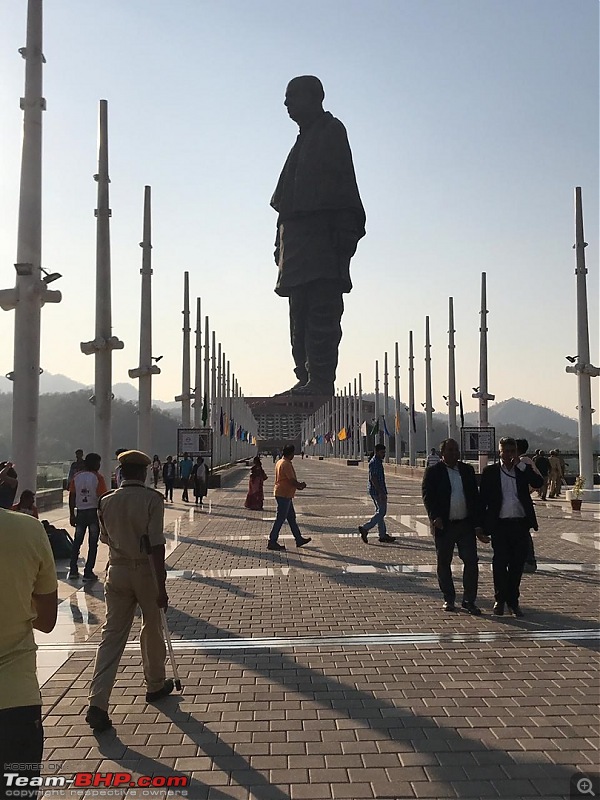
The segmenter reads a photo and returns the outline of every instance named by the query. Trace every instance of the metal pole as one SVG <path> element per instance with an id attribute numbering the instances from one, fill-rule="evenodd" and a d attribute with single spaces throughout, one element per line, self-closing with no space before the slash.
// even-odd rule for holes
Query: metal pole
<path id="1" fill-rule="evenodd" d="M 184 271 L 184 285 L 183 332 L 183 352 L 182 375 L 182 394 L 174 398 L 177 402 L 181 402 L 182 422 L 182 427 L 189 428 L 191 424 L 190 381 L 190 334 L 191 330 L 190 325 L 189 290 L 189 272 Z"/>
<path id="2" fill-rule="evenodd" d="M 98 172 L 93 178 L 97 181 L 96 236 L 96 285 L 95 340 L 79 344 L 81 351 L 87 355 L 95 354 L 95 370 L 94 395 L 91 399 L 95 407 L 94 447 L 101 457 L 101 471 L 109 487 L 112 470 L 112 349 L 123 349 L 125 344 L 112 335 L 111 298 L 111 270 L 110 225 L 111 211 L 109 203 L 108 144 L 108 109 L 106 100 L 101 100 L 99 107 Z"/>
<path id="3" fill-rule="evenodd" d="M 476 392 L 472 396 L 479 400 L 479 428 L 481 429 L 489 427 L 488 414 L 488 400 L 494 400 L 494 396 L 488 393 L 487 337 L 487 313 L 486 280 L 486 273 L 483 271 L 481 280 L 480 345 L 480 369 L 479 386 Z M 480 473 L 487 466 L 488 460 L 488 454 L 479 454 L 479 467 Z"/>
<path id="4" fill-rule="evenodd" d="M 360 433 L 358 417 L 358 407 L 357 384 L 357 379 L 353 378 L 353 393 L 352 416 L 353 423 L 352 426 L 352 457 L 355 461 L 358 456 L 358 438 L 360 437 Z"/>
<path id="5" fill-rule="evenodd" d="M 202 360 L 201 298 L 198 297 L 196 309 L 195 354 L 195 375 L 194 398 L 194 428 L 200 428 L 202 424 L 202 408 L 203 404 L 202 381 L 202 373 L 203 369 Z"/>
<path id="6" fill-rule="evenodd" d="M 140 244 L 142 248 L 140 333 L 139 365 L 136 369 L 128 370 L 129 378 L 139 378 L 138 391 L 138 449 L 150 455 L 152 451 L 152 375 L 161 373 L 159 367 L 152 364 L 152 328 L 151 283 L 152 270 L 151 261 L 151 186 L 145 186 L 144 200 L 143 240 Z"/>
<path id="7" fill-rule="evenodd" d="M 430 337 L 429 324 L 429 316 L 426 316 L 425 321 L 425 393 L 426 397 L 425 402 L 426 426 L 426 459 L 429 454 L 432 446 L 432 415 L 433 411 L 432 400 L 431 377 Z"/>
<path id="8" fill-rule="evenodd" d="M 389 462 L 389 458 L 390 440 L 388 435 L 386 432 L 388 419 L 387 419 L 389 411 L 389 384 L 388 361 L 388 355 L 386 351 L 384 354 L 384 411 L 383 415 L 384 421 L 384 443 L 386 447 L 385 463 Z"/>
<path id="9" fill-rule="evenodd" d="M 448 353 L 448 436 L 459 443 L 459 437 L 456 416 L 456 409 L 458 405 L 456 398 L 455 360 L 454 323 L 453 298 L 449 296 L 449 328 L 448 332 L 449 336 Z"/>
<path id="10" fill-rule="evenodd" d="M 413 334 L 410 330 L 409 335 L 409 421 L 408 428 L 409 466 L 416 466 L 415 439 L 415 433 L 414 429 L 415 411 L 414 368 Z"/>
<path id="11" fill-rule="evenodd" d="M 362 463 L 364 455 L 364 445 L 362 432 L 360 429 L 364 420 L 363 407 L 362 384 L 362 373 L 359 373 L 358 378 L 358 387 L 359 397 L 358 404 L 359 412 L 358 410 L 359 422 L 359 457 Z"/>
<path id="12" fill-rule="evenodd" d="M 203 405 L 203 415 L 204 413 L 204 407 L 206 403 L 206 422 L 203 421 L 203 425 L 209 426 L 211 424 L 210 407 L 211 402 L 210 387 L 210 356 L 209 333 L 209 317 L 206 315 L 205 320 L 204 345 L 204 370 L 203 393 L 202 403 Z"/>
<path id="13" fill-rule="evenodd" d="M 581 187 L 575 187 L 575 218 L 576 240 L 574 248 L 576 252 L 577 331 L 577 364 L 567 366 L 566 371 L 578 375 L 578 434 L 579 456 L 579 475 L 585 479 L 585 492 L 589 494 L 594 489 L 592 408 L 591 403 L 591 377 L 597 377 L 600 373 L 600 368 L 590 365 L 590 356 L 586 276 L 585 247 L 582 201 Z"/>
<path id="14" fill-rule="evenodd" d="M 14 345 L 14 366 L 9 376 L 13 381 L 12 434 L 12 459 L 18 471 L 20 490 L 27 488 L 35 492 L 37 480 L 37 461 L 40 359 L 41 307 L 45 302 L 60 302 L 61 294 L 57 291 L 49 291 L 42 277 L 41 264 L 42 195 L 41 191 L 42 169 L 42 112 L 45 108 L 45 100 L 42 96 L 42 66 L 45 61 L 42 50 L 42 0 L 28 0 L 26 47 L 18 50 L 25 60 L 25 97 L 20 99 L 24 116 L 17 246 L 16 287 L 0 291 L 0 305 L 5 310 L 15 310 Z"/>
<path id="15" fill-rule="evenodd" d="M 375 362 L 375 423 L 377 432 L 374 436 L 374 446 L 378 443 L 382 441 L 382 434 L 380 430 L 380 414 L 379 391 L 379 370 L 378 359 Z"/>
<path id="16" fill-rule="evenodd" d="M 395 416 L 394 425 L 395 447 L 395 457 L 397 465 L 401 463 L 401 440 L 400 407 L 400 376 L 399 353 L 399 345 L 396 341 L 394 354 L 395 358 L 394 374 L 395 382 Z"/>

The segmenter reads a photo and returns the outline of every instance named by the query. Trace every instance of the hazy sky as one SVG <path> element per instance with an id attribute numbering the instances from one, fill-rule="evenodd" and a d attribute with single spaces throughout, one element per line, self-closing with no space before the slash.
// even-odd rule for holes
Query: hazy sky
<path id="1" fill-rule="evenodd" d="M 373 390 L 374 360 L 400 343 L 403 396 L 406 400 L 408 331 L 414 329 L 417 407 L 424 399 L 424 318 L 431 317 L 434 407 L 443 412 L 447 383 L 447 307 L 450 294 L 455 298 L 457 385 L 463 391 L 466 411 L 477 408 L 470 389 L 478 384 L 480 273 L 488 272 L 489 388 L 499 401 L 514 395 L 576 416 L 576 377 L 565 374 L 565 355 L 576 355 L 573 193 L 578 184 L 583 189 L 592 362 L 598 364 L 598 5 L 596 0 L 185 0 L 45 0 L 44 89 L 48 109 L 44 115 L 43 266 L 62 273 L 63 303 L 42 309 L 42 367 L 92 384 L 93 358 L 81 354 L 78 343 L 94 338 L 95 228 L 98 99 L 109 100 L 114 332 L 127 346 L 114 354 L 114 382 L 128 380 L 127 369 L 138 365 L 143 186 L 149 183 L 153 193 L 153 260 L 154 354 L 163 356 L 153 392 L 167 401 L 180 391 L 183 270 L 189 269 L 193 307 L 198 295 L 246 395 L 266 395 L 293 384 L 286 301 L 273 293 L 276 271 L 272 256 L 276 216 L 268 202 L 297 131 L 282 105 L 288 79 L 306 73 L 319 75 L 326 89 L 325 107 L 346 123 L 367 218 L 367 232 L 352 263 L 353 291 L 346 297 L 337 385 L 342 386 L 362 372 L 365 391 Z M 9 0 L 0 9 L 0 288 L 14 285 L 24 65 L 16 50 L 25 44 L 26 0 Z M 0 312 L 1 373 L 12 370 L 13 313 Z"/>

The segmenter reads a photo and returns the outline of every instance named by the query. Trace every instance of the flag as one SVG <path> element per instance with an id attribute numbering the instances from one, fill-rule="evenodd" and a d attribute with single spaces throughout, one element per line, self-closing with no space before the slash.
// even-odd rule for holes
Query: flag
<path id="1" fill-rule="evenodd" d="M 462 398 L 462 392 L 460 392 L 459 395 L 459 405 L 461 424 L 461 428 L 464 428 L 464 414 Z"/>
<path id="2" fill-rule="evenodd" d="M 229 433 L 230 439 L 234 439 L 235 433 L 235 427 L 233 417 L 230 421 L 230 429 Z"/>
<path id="3" fill-rule="evenodd" d="M 331 442 L 333 434 L 331 433 L 333 432 L 327 432 L 324 437 L 326 442 Z"/>
<path id="4" fill-rule="evenodd" d="M 337 436 L 340 441 L 343 441 L 347 439 L 347 435 L 345 427 L 342 427 L 340 431 L 338 432 Z"/>
<path id="5" fill-rule="evenodd" d="M 222 436 L 224 429 L 224 418 L 222 406 L 220 410 L 220 414 L 219 427 L 220 433 Z"/>
<path id="6" fill-rule="evenodd" d="M 368 435 L 368 431 L 367 422 L 365 421 L 361 424 L 360 429 L 360 431 L 361 435 L 366 437 Z"/>
<path id="7" fill-rule="evenodd" d="M 416 418 L 414 405 L 412 405 L 410 411 L 411 411 L 411 415 L 413 432 L 416 432 L 417 428 L 416 423 Z"/>
<path id="8" fill-rule="evenodd" d="M 223 429 L 221 432 L 228 436 L 229 430 L 229 424 L 228 415 L 226 411 L 225 410 L 223 421 Z"/>
<path id="9" fill-rule="evenodd" d="M 208 419 L 208 401 L 207 394 L 205 393 L 203 402 L 202 415 L 201 415 L 203 426 L 205 426 L 206 427 Z"/>
<path id="10" fill-rule="evenodd" d="M 379 419 L 376 419 L 370 432 L 372 434 L 370 435 L 375 435 L 379 433 Z"/>
<path id="11" fill-rule="evenodd" d="M 389 437 L 391 436 L 390 432 L 388 431 L 386 423 L 385 416 L 382 416 L 383 424 L 384 431 L 386 436 Z"/>
<path id="12" fill-rule="evenodd" d="M 399 412 L 396 412 L 395 419 L 395 433 L 399 435 L 401 431 L 400 414 Z"/>

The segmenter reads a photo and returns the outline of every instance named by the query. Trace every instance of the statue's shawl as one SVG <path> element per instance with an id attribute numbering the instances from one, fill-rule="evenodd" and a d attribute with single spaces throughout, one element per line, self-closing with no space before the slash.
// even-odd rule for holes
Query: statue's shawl
<path id="1" fill-rule="evenodd" d="M 364 236 L 366 217 L 357 185 L 351 150 L 343 123 L 328 112 L 324 112 L 297 141 L 287 157 L 270 204 L 278 213 L 282 211 L 281 204 L 285 192 L 285 211 L 295 215 L 326 211 L 352 210 L 356 219 L 357 238 Z"/>

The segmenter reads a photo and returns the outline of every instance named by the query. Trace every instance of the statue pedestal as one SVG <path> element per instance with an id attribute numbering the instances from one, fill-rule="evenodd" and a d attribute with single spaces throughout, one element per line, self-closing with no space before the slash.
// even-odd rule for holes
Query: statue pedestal
<path id="1" fill-rule="evenodd" d="M 331 396 L 293 395 L 281 395 L 273 397 L 245 397 L 246 401 L 258 423 L 259 452 L 273 453 L 279 451 L 287 444 L 293 444 L 298 454 L 302 448 L 301 435 L 302 423 L 330 400 Z"/>

